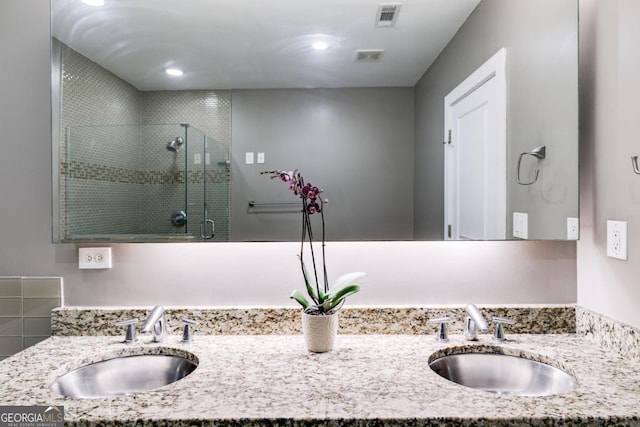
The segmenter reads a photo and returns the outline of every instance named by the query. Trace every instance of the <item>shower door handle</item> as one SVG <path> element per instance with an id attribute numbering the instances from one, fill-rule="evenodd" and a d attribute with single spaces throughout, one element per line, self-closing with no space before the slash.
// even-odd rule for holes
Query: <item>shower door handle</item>
<path id="1" fill-rule="evenodd" d="M 205 240 L 209 240 L 213 238 L 214 236 L 214 228 L 215 230 L 214 221 L 211 219 L 207 219 L 203 221 L 202 221 L 200 225 L 200 230 L 201 238 Z"/>

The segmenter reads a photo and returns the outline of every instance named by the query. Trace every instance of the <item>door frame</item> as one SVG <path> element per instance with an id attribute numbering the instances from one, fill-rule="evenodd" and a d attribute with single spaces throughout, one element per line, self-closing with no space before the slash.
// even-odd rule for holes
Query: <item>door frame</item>
<path id="1" fill-rule="evenodd" d="M 506 239 L 506 214 L 507 196 L 506 185 L 507 167 L 506 163 L 507 145 L 507 91 L 506 68 L 507 52 L 506 48 L 502 48 L 448 94 L 444 97 L 444 104 L 445 122 L 443 138 L 444 143 L 444 225 L 444 240 L 450 240 L 456 237 L 457 231 L 450 235 L 449 226 L 457 215 L 458 197 L 456 190 L 454 198 L 450 196 L 457 183 L 453 175 L 458 168 L 453 163 L 452 156 L 448 154 L 451 142 L 451 131 L 455 128 L 454 106 L 484 84 L 491 80 L 496 86 L 496 120 L 494 124 L 496 131 L 495 150 L 492 154 L 492 163 L 491 167 L 504 172 L 504 179 L 500 180 L 500 185 L 494 190 L 500 194 L 497 198 L 499 203 L 495 208 L 500 216 L 504 216 L 505 230 L 503 236 L 495 236 L 496 239 Z"/>

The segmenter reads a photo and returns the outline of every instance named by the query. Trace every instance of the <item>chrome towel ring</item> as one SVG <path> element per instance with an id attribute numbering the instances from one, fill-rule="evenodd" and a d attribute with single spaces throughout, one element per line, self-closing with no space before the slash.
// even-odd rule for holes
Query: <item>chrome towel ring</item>
<path id="1" fill-rule="evenodd" d="M 521 185 L 530 185 L 536 182 L 538 178 L 539 173 L 539 169 L 536 169 L 534 179 L 529 182 L 522 182 L 520 179 L 520 169 L 522 158 L 526 155 L 530 155 L 535 157 L 538 159 L 544 159 L 546 155 L 546 146 L 539 146 L 528 152 L 521 153 L 518 159 L 516 177 L 517 183 Z"/>
<path id="2" fill-rule="evenodd" d="M 634 173 L 640 175 L 640 170 L 638 166 L 638 156 L 633 156 L 631 157 L 632 163 L 632 165 Z"/>

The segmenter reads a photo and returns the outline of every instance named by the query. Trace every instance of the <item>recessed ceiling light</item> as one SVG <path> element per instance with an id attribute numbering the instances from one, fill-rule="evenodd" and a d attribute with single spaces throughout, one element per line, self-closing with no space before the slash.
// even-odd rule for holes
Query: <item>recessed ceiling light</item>
<path id="1" fill-rule="evenodd" d="M 323 41 L 317 41 L 312 44 L 312 48 L 315 50 L 325 50 L 329 47 L 328 43 L 327 43 Z"/>
<path id="2" fill-rule="evenodd" d="M 181 69 L 175 68 L 168 68 L 164 71 L 169 75 L 172 76 L 181 76 L 183 75 L 183 71 Z"/>
<path id="3" fill-rule="evenodd" d="M 96 6 L 96 7 L 105 5 L 104 4 L 104 0 L 82 0 L 82 2 L 88 5 L 92 6 Z"/>

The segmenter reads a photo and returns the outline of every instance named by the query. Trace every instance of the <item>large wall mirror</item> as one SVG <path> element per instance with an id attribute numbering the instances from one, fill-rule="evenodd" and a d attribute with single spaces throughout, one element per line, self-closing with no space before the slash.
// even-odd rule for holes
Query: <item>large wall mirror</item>
<path id="1" fill-rule="evenodd" d="M 296 241 L 299 237 L 299 203 L 285 187 L 259 173 L 266 170 L 300 170 L 306 179 L 324 190 L 327 240 L 563 240 L 577 238 L 578 200 L 578 0 L 316 0 L 51 0 L 52 34 L 54 233 L 55 242 L 236 241 Z"/>

